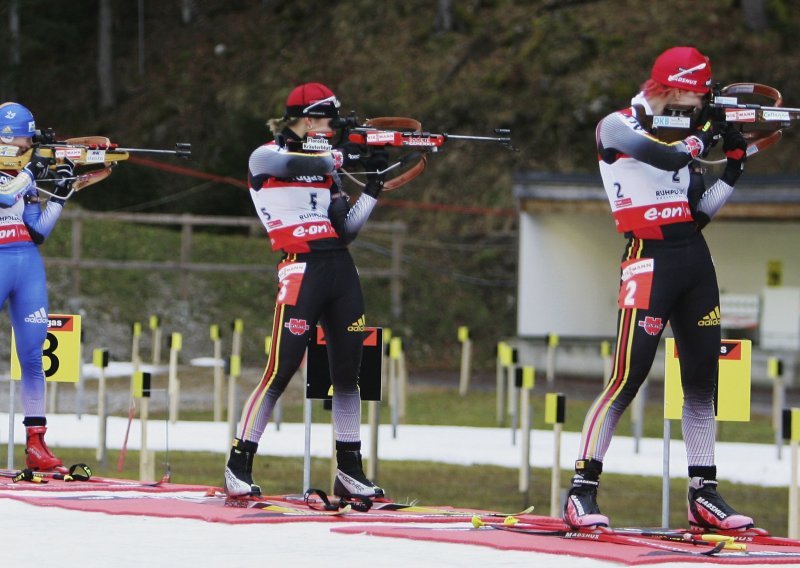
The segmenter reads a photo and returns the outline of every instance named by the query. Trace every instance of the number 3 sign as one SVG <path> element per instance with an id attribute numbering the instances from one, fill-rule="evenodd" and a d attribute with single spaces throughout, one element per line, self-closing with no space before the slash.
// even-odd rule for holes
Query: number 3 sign
<path id="1" fill-rule="evenodd" d="M 48 314 L 48 331 L 43 347 L 42 363 L 46 380 L 53 382 L 68 382 L 77 383 L 80 375 L 81 319 L 80 315 Z M 18 381 L 21 377 L 21 369 L 16 348 L 16 341 L 12 329 L 11 378 Z"/>

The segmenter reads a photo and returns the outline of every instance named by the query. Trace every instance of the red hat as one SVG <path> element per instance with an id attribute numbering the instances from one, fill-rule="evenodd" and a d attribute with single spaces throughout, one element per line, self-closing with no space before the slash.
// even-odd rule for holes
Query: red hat
<path id="1" fill-rule="evenodd" d="M 665 86 L 694 92 L 705 93 L 711 88 L 711 66 L 709 58 L 703 55 L 695 47 L 673 47 L 664 52 L 656 59 L 651 72 L 651 79 Z"/>
<path id="2" fill-rule="evenodd" d="M 285 117 L 302 117 L 306 116 L 317 117 L 339 117 L 338 111 L 340 104 L 333 92 L 327 87 L 320 83 L 305 83 L 294 88 L 288 96 L 286 103 Z"/>

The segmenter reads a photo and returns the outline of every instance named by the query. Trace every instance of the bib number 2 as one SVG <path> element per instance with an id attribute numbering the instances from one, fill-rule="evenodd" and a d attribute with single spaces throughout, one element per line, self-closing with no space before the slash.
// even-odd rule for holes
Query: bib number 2
<path id="1" fill-rule="evenodd" d="M 654 259 L 634 259 L 623 262 L 621 266 L 621 279 L 620 290 L 618 300 L 618 305 L 620 309 L 648 309 L 650 300 L 653 279 Z"/>

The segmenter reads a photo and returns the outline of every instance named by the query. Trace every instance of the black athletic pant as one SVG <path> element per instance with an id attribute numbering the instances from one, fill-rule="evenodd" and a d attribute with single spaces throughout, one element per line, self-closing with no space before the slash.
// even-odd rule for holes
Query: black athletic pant
<path id="1" fill-rule="evenodd" d="M 719 307 L 719 292 L 715 270 L 709 250 L 701 233 L 697 233 L 690 238 L 678 241 L 661 241 L 630 238 L 622 263 L 652 260 L 652 281 L 649 295 L 645 294 L 647 307 L 621 307 L 618 313 L 617 343 L 612 374 L 606 386 L 587 414 L 583 429 L 579 459 L 603 460 L 620 417 L 632 400 L 650 371 L 665 324 L 669 322 L 674 335 L 679 357 L 684 398 L 682 424 L 689 465 L 714 465 L 714 416 L 713 405 L 721 337 Z M 636 286 L 626 286 L 624 279 L 621 283 L 620 298 L 621 306 L 628 300 L 641 305 L 645 297 L 636 298 L 635 293 L 647 288 L 647 283 L 643 281 Z"/>
<path id="2" fill-rule="evenodd" d="M 360 413 L 360 396 L 358 385 L 365 326 L 363 295 L 357 270 L 348 250 L 339 250 L 288 255 L 279 266 L 279 274 L 292 274 L 281 280 L 281 289 L 277 298 L 272 331 L 272 347 L 264 374 L 245 405 L 240 426 L 241 439 L 258 441 L 262 435 L 277 400 L 301 364 L 311 334 L 316 332 L 317 322 L 321 325 L 325 334 L 334 394 L 333 409 L 338 441 L 359 441 Z"/>

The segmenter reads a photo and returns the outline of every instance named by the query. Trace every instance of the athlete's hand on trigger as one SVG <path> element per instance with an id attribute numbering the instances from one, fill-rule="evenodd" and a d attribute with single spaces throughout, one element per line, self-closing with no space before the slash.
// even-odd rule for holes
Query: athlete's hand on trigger
<path id="1" fill-rule="evenodd" d="M 65 159 L 65 161 L 57 166 L 55 173 L 58 180 L 54 185 L 54 192 L 55 196 L 62 199 L 66 199 L 70 195 L 73 183 L 74 173 L 74 164 L 70 159 Z"/>
<path id="2" fill-rule="evenodd" d="M 33 180 L 37 180 L 45 178 L 48 173 L 48 168 L 51 160 L 40 155 L 37 147 L 32 153 L 29 163 L 25 165 L 23 169 L 29 173 Z"/>

